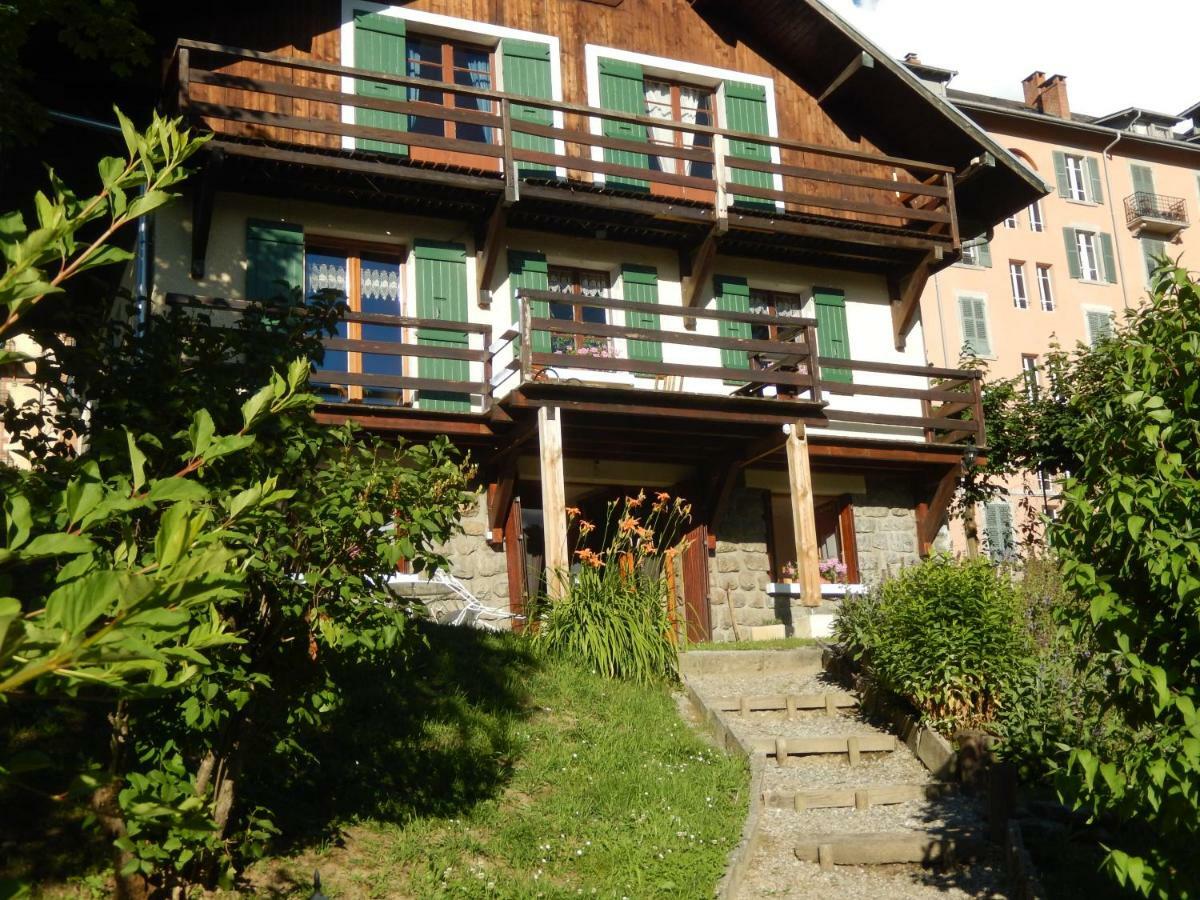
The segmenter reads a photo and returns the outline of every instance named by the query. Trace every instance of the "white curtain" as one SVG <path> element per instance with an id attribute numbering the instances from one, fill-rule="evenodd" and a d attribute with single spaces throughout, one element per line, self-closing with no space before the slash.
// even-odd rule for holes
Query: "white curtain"
<path id="1" fill-rule="evenodd" d="M 680 87 L 681 123 L 687 125 L 696 125 L 698 121 L 698 115 L 704 94 L 698 89 L 686 87 Z M 691 148 L 695 143 L 695 132 L 682 131 L 682 144 L 684 148 Z M 688 165 L 688 174 L 692 174 Z"/>
<path id="2" fill-rule="evenodd" d="M 670 84 L 646 79 L 644 83 L 648 117 L 672 121 L 673 116 Z M 650 127 L 648 132 L 651 143 L 669 146 L 674 146 L 673 130 L 665 128 Z M 674 174 L 676 160 L 670 157 L 659 157 L 659 170 Z"/>

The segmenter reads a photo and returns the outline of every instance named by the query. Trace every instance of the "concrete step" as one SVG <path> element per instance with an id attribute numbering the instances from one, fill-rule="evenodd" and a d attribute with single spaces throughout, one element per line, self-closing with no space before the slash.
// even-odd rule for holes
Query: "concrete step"
<path id="1" fill-rule="evenodd" d="M 935 800 L 955 793 L 956 785 L 936 782 L 922 784 L 880 785 L 862 788 L 798 792 L 764 792 L 763 801 L 768 808 L 791 809 L 800 812 L 810 809 L 853 807 L 862 810 L 874 806 L 893 805 L 922 800 Z"/>
<path id="2" fill-rule="evenodd" d="M 800 861 L 819 862 L 823 869 L 830 870 L 836 865 L 876 865 L 962 861 L 978 855 L 985 849 L 987 842 L 982 832 L 962 831 L 950 832 L 910 831 L 904 832 L 845 834 L 817 834 L 805 836 L 794 848 L 795 855 Z"/>
<path id="3" fill-rule="evenodd" d="M 896 750 L 898 743 L 893 735 L 880 733 L 859 735 L 812 737 L 752 737 L 747 740 L 754 752 L 775 756 L 779 765 L 785 765 L 789 757 L 822 754 L 847 754 L 851 767 L 860 763 L 860 754 L 866 752 L 877 752 L 890 753 Z"/>
<path id="4" fill-rule="evenodd" d="M 790 717 L 797 711 L 824 710 L 827 715 L 835 715 L 840 708 L 851 708 L 857 706 L 859 701 L 853 694 L 841 691 L 807 694 L 777 694 L 718 698 L 711 702 L 722 711 L 736 711 L 743 715 L 761 711 L 786 711 Z"/>

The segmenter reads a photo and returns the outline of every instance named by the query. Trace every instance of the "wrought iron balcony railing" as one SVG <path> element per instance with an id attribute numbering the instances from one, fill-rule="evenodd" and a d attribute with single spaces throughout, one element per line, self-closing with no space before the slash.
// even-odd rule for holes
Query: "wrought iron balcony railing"
<path id="1" fill-rule="evenodd" d="M 1137 192 L 1124 199 L 1127 225 L 1131 227 L 1146 219 L 1153 219 L 1184 226 L 1188 225 L 1188 219 L 1185 199 L 1147 192 Z"/>

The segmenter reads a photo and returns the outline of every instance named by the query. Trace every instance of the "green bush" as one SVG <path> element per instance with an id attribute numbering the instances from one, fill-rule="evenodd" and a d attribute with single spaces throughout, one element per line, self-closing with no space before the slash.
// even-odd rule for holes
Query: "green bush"
<path id="1" fill-rule="evenodd" d="M 947 557 L 934 557 L 884 582 L 872 596 L 846 600 L 835 624 L 835 636 L 847 652 L 864 664 L 870 677 L 882 687 L 911 701 L 928 725 L 948 734 L 963 728 L 990 728 L 1011 697 L 1029 663 L 1029 641 L 1022 624 L 1017 592 L 1010 578 L 985 560 L 956 561 Z"/>
<path id="2" fill-rule="evenodd" d="M 548 573 L 548 577 L 567 581 L 565 596 L 555 601 L 544 599 L 539 604 L 535 644 L 552 653 L 571 658 L 604 676 L 644 683 L 677 677 L 678 647 L 669 614 L 668 567 L 674 566 L 680 547 L 668 545 L 676 539 L 689 514 L 683 501 L 660 494 L 643 521 L 636 515 L 645 500 L 644 492 L 636 498 L 626 497 L 623 504 L 609 503 L 600 553 L 585 546 L 594 528 L 589 522 L 579 522 L 581 546 L 574 552 L 580 563 L 574 573 Z"/>

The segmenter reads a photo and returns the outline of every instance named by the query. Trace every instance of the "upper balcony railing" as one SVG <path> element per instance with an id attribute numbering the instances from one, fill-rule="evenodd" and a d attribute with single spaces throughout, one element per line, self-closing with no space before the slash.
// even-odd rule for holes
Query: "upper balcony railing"
<path id="1" fill-rule="evenodd" d="M 523 187 L 581 186 L 682 202 L 675 205 L 701 210 L 718 224 L 735 218 L 742 227 L 785 231 L 788 220 L 892 235 L 892 247 L 959 246 L 952 169 L 936 164 L 586 106 L 347 67 L 308 58 L 287 57 L 207 43 L 179 41 L 174 64 L 179 109 L 224 137 L 285 147 L 356 153 L 393 163 L 496 178 L 511 203 L 520 199 Z"/>
<path id="2" fill-rule="evenodd" d="M 1146 192 L 1137 192 L 1125 198 L 1124 202 L 1127 224 L 1130 228 L 1144 225 L 1151 219 L 1165 224 L 1175 230 L 1188 225 L 1188 219 L 1185 199 L 1181 198 Z"/>

